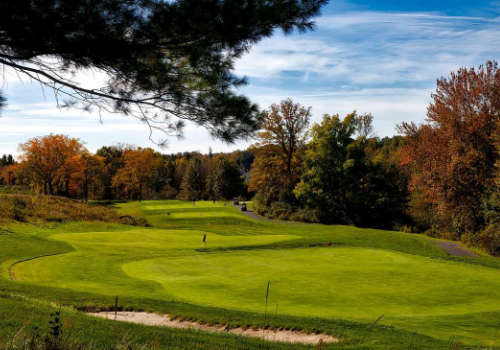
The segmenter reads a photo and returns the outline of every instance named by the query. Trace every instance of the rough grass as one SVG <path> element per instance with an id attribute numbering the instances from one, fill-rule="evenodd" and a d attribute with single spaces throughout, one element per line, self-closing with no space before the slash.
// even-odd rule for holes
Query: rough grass
<path id="1" fill-rule="evenodd" d="M 68 223 L 49 223 L 39 226 L 18 223 L 5 225 L 0 233 L 0 246 L 4 249 L 0 258 L 0 290 L 7 295 L 20 295 L 36 301 L 28 312 L 26 299 L 0 298 L 0 324 L 0 336 L 14 333 L 39 310 L 54 310 L 50 304 L 39 304 L 41 300 L 88 310 L 109 309 L 118 294 L 121 308 L 162 312 L 188 319 L 239 326 L 257 326 L 282 327 L 325 332 L 341 338 L 341 344 L 329 344 L 325 349 L 448 349 L 450 336 L 471 347 L 500 345 L 496 335 L 500 323 L 499 260 L 491 257 L 469 258 L 450 257 L 429 238 L 396 232 L 358 229 L 353 227 L 270 223 L 255 221 L 243 216 L 233 207 L 222 203 L 202 202 L 151 201 L 119 205 L 122 213 L 145 215 L 154 228 L 138 228 L 103 222 Z M 133 325 L 114 325 L 112 321 L 94 320 L 70 309 L 65 315 L 75 321 L 73 328 L 79 342 L 94 341 L 109 345 L 116 344 L 126 331 L 136 344 L 147 344 L 159 334 L 176 334 L 171 341 L 167 336 L 159 337 L 162 348 L 204 348 L 211 349 L 234 348 L 290 348 L 290 345 L 272 344 L 210 334 L 169 330 L 164 333 L 156 328 Z M 264 318 L 266 280 L 272 280 L 268 317 Z M 105 330 L 116 326 L 116 332 L 103 333 L 97 329 L 102 326 Z M 34 321 L 39 324 L 45 321 L 37 316 Z M 207 234 L 207 243 L 202 243 L 203 234 Z M 374 324 L 383 313 L 383 318 Z"/>
<path id="2" fill-rule="evenodd" d="M 120 216 L 114 208 L 97 204 L 88 204 L 80 201 L 62 197 L 41 195 L 19 194 L 10 194 L 0 193 L 0 221 L 12 221 L 37 223 L 44 222 L 86 221 L 97 221 L 130 223 L 134 224 L 138 221 L 133 218 Z"/>

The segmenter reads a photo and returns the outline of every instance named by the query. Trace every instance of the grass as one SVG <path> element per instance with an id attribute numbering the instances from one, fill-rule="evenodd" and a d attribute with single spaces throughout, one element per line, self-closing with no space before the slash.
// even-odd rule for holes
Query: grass
<path id="1" fill-rule="evenodd" d="M 46 311 L 45 317 L 53 307 L 49 302 L 70 307 L 66 312 L 78 323 L 79 341 L 99 339 L 100 343 L 110 345 L 123 330 L 142 345 L 156 338 L 157 328 L 93 320 L 74 308 L 110 308 L 117 294 L 122 307 L 169 313 L 184 318 L 213 323 L 229 323 L 233 325 L 283 327 L 326 332 L 340 337 L 342 342 L 327 347 L 351 349 L 408 349 L 413 348 L 446 349 L 451 336 L 468 346 L 500 346 L 498 331 L 500 323 L 500 259 L 484 256 L 479 258 L 451 257 L 435 245 L 435 240 L 419 235 L 350 227 L 261 222 L 246 217 L 228 203 L 164 201 L 147 201 L 119 204 L 121 213 L 146 217 L 152 228 L 126 226 L 115 223 L 91 222 L 47 223 L 35 226 L 28 224 L 3 224 L 0 229 L 0 290 L 6 297 L 0 299 L 0 315 L 8 314 L 6 327 L 0 319 L 0 336 L 12 334 L 31 313 L 13 311 L 12 303 Z M 187 349 L 198 347 L 184 338 L 200 342 L 200 348 L 236 348 L 235 337 L 175 330 L 168 330 L 175 340 L 164 336 L 160 343 Z M 282 348 L 286 345 L 245 340 L 246 348 Z M 267 280 L 270 280 L 269 317 L 264 321 Z M 101 327 L 120 327 L 120 332 L 108 336 L 97 330 Z M 382 315 L 382 319 L 374 326 L 373 321 Z M 205 233 L 208 241 L 201 243 Z"/>

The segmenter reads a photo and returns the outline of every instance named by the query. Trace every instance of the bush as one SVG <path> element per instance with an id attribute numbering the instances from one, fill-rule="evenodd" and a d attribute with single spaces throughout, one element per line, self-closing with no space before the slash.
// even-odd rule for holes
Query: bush
<path id="1" fill-rule="evenodd" d="M 479 246 L 484 249 L 490 254 L 496 256 L 500 256 L 500 226 L 496 225 L 491 225 L 485 230 L 481 232 L 478 236 Z"/>
<path id="2" fill-rule="evenodd" d="M 290 204 L 283 202 L 273 202 L 269 208 L 269 215 L 273 218 L 275 218 L 283 220 L 288 220 L 292 214 L 293 212 L 293 208 Z"/>
<path id="3" fill-rule="evenodd" d="M 312 223 L 320 223 L 320 212 L 319 210 L 309 209 L 300 209 L 290 215 L 289 219 L 293 221 L 307 222 Z"/>

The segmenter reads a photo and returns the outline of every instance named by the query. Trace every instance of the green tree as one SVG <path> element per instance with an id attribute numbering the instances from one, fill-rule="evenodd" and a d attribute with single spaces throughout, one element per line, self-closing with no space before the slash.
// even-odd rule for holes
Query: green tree
<path id="1" fill-rule="evenodd" d="M 187 167 L 185 171 L 181 186 L 181 190 L 180 197 L 186 200 L 197 200 L 201 199 L 205 188 L 205 183 L 203 175 L 201 160 L 198 158 L 192 158 Z"/>
<path id="2" fill-rule="evenodd" d="M 230 199 L 242 194 L 244 185 L 241 174 L 236 164 L 228 159 L 226 156 L 218 156 L 215 167 L 207 179 L 207 188 L 209 186 L 214 199 Z"/>
<path id="3" fill-rule="evenodd" d="M 313 125 L 311 132 L 312 138 L 304 157 L 303 170 L 301 180 L 297 185 L 294 192 L 298 199 L 308 207 L 319 210 L 321 222 L 349 222 L 349 218 L 347 205 L 346 180 L 344 176 L 344 165 L 348 166 L 347 159 L 347 146 L 352 142 L 356 129 L 356 113 L 351 113 L 342 120 L 339 115 L 325 115 L 321 123 Z"/>
<path id="4" fill-rule="evenodd" d="M 315 124 L 312 129 L 312 139 L 305 154 L 301 179 L 295 189 L 296 196 L 308 208 L 318 211 L 320 220 L 327 223 L 352 223 L 360 226 L 383 227 L 391 227 L 395 221 L 403 218 L 407 198 L 405 184 L 397 167 L 374 162 L 370 155 L 373 151 L 374 144 L 379 144 L 378 139 L 367 139 L 371 129 L 371 116 L 363 115 L 359 116 L 354 112 L 342 119 L 337 115 L 325 116 L 320 124 Z"/>
<path id="5" fill-rule="evenodd" d="M 114 111 L 134 116 L 152 128 L 178 134 L 182 129 L 185 119 L 206 127 L 217 137 L 228 141 L 251 134 L 258 127 L 259 111 L 246 97 L 235 94 L 235 88 L 246 82 L 232 73 L 234 61 L 260 40 L 271 35 L 277 29 L 289 32 L 295 29 L 303 31 L 313 28 L 312 18 L 328 0 L 256 0 L 252 1 L 230 0 L 217 1 L 207 0 L 178 0 L 172 1 L 138 0 L 20 0 L 0 2 L 0 64 L 9 67 L 50 88 L 65 101 L 65 105 Z M 82 69 L 96 69 L 109 78 L 103 87 L 93 88 L 74 80 L 71 73 Z"/>

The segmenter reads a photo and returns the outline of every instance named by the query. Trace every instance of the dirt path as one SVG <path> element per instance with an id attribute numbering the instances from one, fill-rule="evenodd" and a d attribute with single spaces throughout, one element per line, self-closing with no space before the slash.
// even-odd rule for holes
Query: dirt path
<path id="1" fill-rule="evenodd" d="M 117 312 L 116 317 L 116 321 L 122 321 L 153 326 L 159 326 L 186 329 L 193 329 L 211 332 L 224 333 L 228 333 L 248 337 L 258 338 L 270 341 L 293 343 L 298 343 L 312 345 L 323 343 L 334 343 L 339 341 L 338 338 L 324 334 L 310 334 L 301 332 L 286 330 L 255 329 L 231 328 L 224 326 L 215 326 L 203 325 L 197 322 L 173 320 L 166 316 L 151 313 L 141 312 Z M 115 320 L 115 312 L 101 312 L 99 313 L 90 313 L 92 316 Z"/>
<path id="2" fill-rule="evenodd" d="M 464 248 L 457 243 L 449 242 L 438 242 L 437 245 L 442 248 L 450 255 L 464 257 L 479 257 L 479 256 L 471 251 Z"/>

